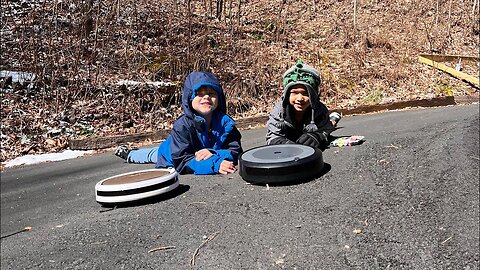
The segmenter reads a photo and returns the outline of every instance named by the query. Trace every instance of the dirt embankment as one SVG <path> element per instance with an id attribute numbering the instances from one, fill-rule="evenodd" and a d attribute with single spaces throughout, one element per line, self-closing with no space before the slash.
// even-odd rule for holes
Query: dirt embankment
<path id="1" fill-rule="evenodd" d="M 36 76 L 23 81 L 2 75 L 2 91 L 1 162 L 23 154 L 41 153 L 66 149 L 68 140 L 96 136 L 121 135 L 169 128 L 181 111 L 179 104 L 183 79 L 191 70 L 208 70 L 217 74 L 223 83 L 228 99 L 229 113 L 237 118 L 266 114 L 281 93 L 281 74 L 299 58 L 319 69 L 322 75 L 321 97 L 330 108 L 351 108 L 368 104 L 377 104 L 441 96 L 478 94 L 478 88 L 418 62 L 417 54 L 425 53 L 479 56 L 479 5 L 478 1 L 311 1 L 306 2 L 276 1 L 163 1 L 72 1 L 18 1 L 2 1 L 2 54 L 0 70 L 27 72 Z M 462 63 L 462 71 L 478 76 L 478 63 Z"/>

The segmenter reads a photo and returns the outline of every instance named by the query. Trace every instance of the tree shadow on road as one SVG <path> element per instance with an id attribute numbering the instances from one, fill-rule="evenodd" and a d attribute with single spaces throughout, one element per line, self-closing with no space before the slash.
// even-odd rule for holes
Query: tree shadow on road
<path id="1" fill-rule="evenodd" d="M 166 193 L 161 194 L 151 197 L 130 202 L 116 203 L 108 204 L 102 203 L 102 208 L 107 208 L 99 211 L 104 212 L 116 209 L 117 208 L 123 208 L 139 206 L 158 203 L 159 202 L 168 200 L 176 197 L 183 194 L 189 190 L 191 186 L 187 185 L 179 184 L 179 186 L 173 190 Z"/>

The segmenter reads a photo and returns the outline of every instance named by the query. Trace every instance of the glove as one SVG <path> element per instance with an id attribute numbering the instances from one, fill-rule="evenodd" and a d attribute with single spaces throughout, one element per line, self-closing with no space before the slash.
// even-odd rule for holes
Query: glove
<path id="1" fill-rule="evenodd" d="M 324 134 L 326 133 L 304 133 L 297 139 L 296 143 L 301 144 L 315 148 L 319 148 L 324 147 L 328 144 L 328 140 L 326 135 Z"/>
<path id="2" fill-rule="evenodd" d="M 331 144 L 336 147 L 351 146 L 362 144 L 365 141 L 364 136 L 352 136 L 350 137 L 341 137 L 334 140 Z"/>

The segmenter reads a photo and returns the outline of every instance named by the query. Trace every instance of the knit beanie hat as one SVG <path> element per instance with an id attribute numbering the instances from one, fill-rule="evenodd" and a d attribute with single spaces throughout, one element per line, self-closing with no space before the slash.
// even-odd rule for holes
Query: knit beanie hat
<path id="1" fill-rule="evenodd" d="M 285 102 L 285 98 L 288 97 L 290 88 L 295 85 L 304 85 L 307 89 L 308 94 L 311 101 L 318 100 L 319 96 L 320 73 L 316 69 L 309 65 L 303 63 L 303 62 L 300 58 L 295 65 L 291 67 L 284 73 L 283 78 L 283 91 L 284 105 L 288 104 L 288 98 Z M 317 106 L 313 102 L 312 106 Z"/>
<path id="2" fill-rule="evenodd" d="M 285 113 L 285 109 L 289 103 L 289 98 L 290 90 L 293 86 L 298 85 L 302 85 L 306 87 L 309 97 L 312 110 L 312 114 L 311 121 L 304 129 L 308 132 L 313 132 L 318 130 L 318 129 L 314 122 L 314 110 L 317 109 L 319 102 L 319 96 L 320 74 L 316 69 L 311 66 L 306 64 L 300 59 L 299 59 L 295 65 L 291 67 L 284 73 L 283 78 L 283 93 L 282 97 L 283 103 L 282 105 L 283 109 L 283 114 Z M 285 123 L 280 123 L 281 125 Z M 283 122 L 283 118 L 281 121 Z"/>

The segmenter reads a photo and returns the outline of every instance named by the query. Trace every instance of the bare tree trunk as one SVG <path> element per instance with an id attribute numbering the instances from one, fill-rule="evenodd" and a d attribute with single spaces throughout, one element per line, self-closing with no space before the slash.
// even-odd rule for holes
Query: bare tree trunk
<path id="1" fill-rule="evenodd" d="M 210 18 L 214 17 L 213 16 L 213 5 L 212 1 L 214 0 L 209 0 L 210 12 Z"/>
<path id="2" fill-rule="evenodd" d="M 92 57 L 92 61 L 91 61 L 93 65 L 97 66 L 96 68 L 95 79 L 92 81 L 95 83 L 97 82 L 100 68 L 95 64 L 96 60 L 96 54 L 98 42 L 98 24 L 99 24 L 98 20 L 100 16 L 100 6 L 102 2 L 99 2 L 97 6 L 97 11 L 95 23 L 94 42 Z"/>
<path id="3" fill-rule="evenodd" d="M 216 3 L 216 18 L 220 21 L 222 16 L 223 8 L 223 0 L 217 0 Z"/>
<path id="4" fill-rule="evenodd" d="M 353 27 L 355 31 L 357 27 L 356 26 L 356 21 L 357 5 L 357 0 L 352 1 L 354 2 L 353 5 Z"/>
<path id="5" fill-rule="evenodd" d="M 231 21 L 232 17 L 232 12 L 233 14 L 232 10 L 233 6 L 233 1 L 235 0 L 230 0 L 229 5 L 229 11 L 228 13 L 229 23 L 232 24 L 232 19 Z"/>
<path id="6" fill-rule="evenodd" d="M 449 0 L 449 4 L 448 17 L 447 24 L 448 22 L 448 36 L 450 39 L 451 35 L 451 12 L 452 4 L 452 0 Z"/>
<path id="7" fill-rule="evenodd" d="M 176 13 L 177 13 L 178 15 L 179 11 L 177 0 L 174 0 L 174 8 Z"/>
<path id="8" fill-rule="evenodd" d="M 49 39 L 48 52 L 48 56 L 50 60 L 50 61 L 54 61 L 57 62 L 58 57 L 57 53 L 54 58 L 53 55 L 53 51 L 52 53 L 53 44 L 52 35 L 55 35 L 57 32 L 57 27 L 56 23 L 57 19 L 56 20 L 57 14 L 57 6 L 58 2 L 55 2 L 53 12 L 53 22 L 54 27 L 53 31 L 51 28 L 51 24 L 49 24 L 48 29 Z M 61 95 L 59 87 L 56 86 L 56 69 L 52 64 L 51 71 L 51 89 L 54 90 L 55 94 L 55 102 L 56 104 L 55 109 L 55 113 L 58 113 L 59 107 L 60 95 Z M 48 63 L 47 66 L 49 65 Z"/>
<path id="9" fill-rule="evenodd" d="M 222 6 L 223 4 L 222 8 L 222 12 L 224 16 L 223 15 L 225 22 L 227 18 L 226 13 L 226 1 L 228 0 L 222 0 Z"/>
<path id="10" fill-rule="evenodd" d="M 240 27 L 240 23 L 241 11 L 241 0 L 238 0 L 238 4 L 237 15 L 237 21 L 238 27 Z"/>
<path id="11" fill-rule="evenodd" d="M 190 51 L 192 36 L 191 18 L 191 0 L 187 0 L 187 4 L 188 22 L 188 39 L 187 56 L 187 66 L 190 62 Z"/>
<path id="12" fill-rule="evenodd" d="M 284 6 L 285 5 L 287 0 L 282 0 L 282 2 L 278 12 L 276 24 L 279 26 L 281 21 L 281 16 Z M 283 26 L 281 27 L 277 27 L 276 40 L 278 43 L 280 33 L 282 30 Z"/>
<path id="13" fill-rule="evenodd" d="M 85 15 L 83 25 L 84 28 L 83 31 L 86 39 L 93 30 L 93 21 L 92 14 L 93 4 L 93 0 L 89 0 L 87 3 L 87 5 L 85 8 Z"/>
<path id="14" fill-rule="evenodd" d="M 117 15 L 117 20 L 119 18 L 120 14 L 120 0 L 117 0 L 117 5 L 116 9 Z"/>

